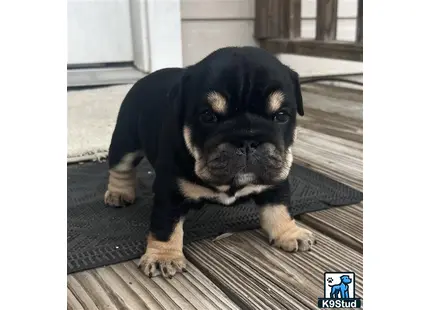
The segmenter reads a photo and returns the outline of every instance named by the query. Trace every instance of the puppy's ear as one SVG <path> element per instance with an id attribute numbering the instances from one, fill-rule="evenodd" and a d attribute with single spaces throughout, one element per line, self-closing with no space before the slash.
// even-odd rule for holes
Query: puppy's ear
<path id="1" fill-rule="evenodd" d="M 169 134 L 172 140 L 172 145 L 179 148 L 183 147 L 183 130 L 185 123 L 185 119 L 187 96 L 188 83 L 189 79 L 189 74 L 187 68 L 182 75 L 175 84 L 170 90 L 168 94 L 169 101 L 173 103 L 169 114 L 170 117 L 166 123 L 169 128 Z"/>
<path id="2" fill-rule="evenodd" d="M 289 69 L 291 78 L 292 78 L 294 89 L 296 100 L 297 109 L 298 113 L 300 116 L 304 116 L 304 111 L 302 95 L 301 90 L 300 81 L 299 76 L 297 72 L 291 69 Z"/>
<path id="3" fill-rule="evenodd" d="M 183 126 L 182 122 L 184 119 L 184 110 L 183 103 L 187 101 L 186 95 L 187 89 L 187 85 L 189 78 L 188 70 L 187 70 L 172 88 L 168 94 L 169 100 L 176 103 L 173 106 L 174 113 L 179 123 L 178 125 Z"/>

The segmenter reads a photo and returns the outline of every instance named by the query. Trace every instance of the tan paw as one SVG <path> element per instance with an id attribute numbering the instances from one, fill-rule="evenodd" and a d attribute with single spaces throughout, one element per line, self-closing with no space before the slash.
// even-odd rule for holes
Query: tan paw
<path id="1" fill-rule="evenodd" d="M 312 232 L 306 229 L 302 228 L 298 226 L 294 226 L 281 235 L 277 239 L 271 240 L 271 244 L 272 244 L 288 252 L 306 251 L 310 251 L 312 247 L 316 242 L 315 238 Z"/>
<path id="2" fill-rule="evenodd" d="M 137 267 L 141 268 L 144 274 L 149 277 L 155 276 L 159 272 L 163 277 L 167 278 L 171 278 L 178 272 L 186 272 L 186 260 L 183 254 L 172 254 L 168 255 L 164 253 L 157 254 L 155 253 L 145 253 L 141 258 Z"/>
<path id="3" fill-rule="evenodd" d="M 134 203 L 135 199 L 135 196 L 129 193 L 122 193 L 114 192 L 107 190 L 105 193 L 104 197 L 104 201 L 107 206 L 114 207 L 125 207 L 130 205 Z"/>

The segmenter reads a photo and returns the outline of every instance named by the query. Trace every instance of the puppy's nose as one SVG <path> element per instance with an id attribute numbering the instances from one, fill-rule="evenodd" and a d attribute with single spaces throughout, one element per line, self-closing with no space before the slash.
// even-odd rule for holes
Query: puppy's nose
<path id="1" fill-rule="evenodd" d="M 260 143 L 258 141 L 250 140 L 245 140 L 247 141 L 242 141 L 239 148 L 239 152 L 243 155 L 247 154 L 251 154 L 255 152 Z"/>

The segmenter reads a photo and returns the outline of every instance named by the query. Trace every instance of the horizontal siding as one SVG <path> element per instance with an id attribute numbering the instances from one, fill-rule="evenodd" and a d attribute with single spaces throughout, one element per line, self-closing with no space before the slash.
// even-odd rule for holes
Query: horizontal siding
<path id="1" fill-rule="evenodd" d="M 253 20 L 255 16 L 255 0 L 181 0 L 181 14 L 182 20 L 192 20 L 231 19 L 235 20 L 240 19 L 246 19 Z"/>
<path id="2" fill-rule="evenodd" d="M 205 20 L 203 21 L 183 21 L 182 26 L 183 58 L 184 66 L 190 65 L 198 61 L 216 49 L 227 46 L 242 46 L 246 45 L 257 46 L 256 42 L 253 37 L 253 30 L 254 24 L 253 20 L 226 20 L 218 21 Z"/>

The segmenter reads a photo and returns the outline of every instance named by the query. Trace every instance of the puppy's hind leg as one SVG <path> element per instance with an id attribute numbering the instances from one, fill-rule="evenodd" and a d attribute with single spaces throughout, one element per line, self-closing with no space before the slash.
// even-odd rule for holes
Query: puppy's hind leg
<path id="1" fill-rule="evenodd" d="M 104 201 L 107 206 L 116 207 L 124 207 L 134 203 L 136 196 L 136 167 L 143 157 L 143 153 L 139 149 L 138 143 L 132 143 L 133 140 L 128 137 L 118 137 L 118 134 L 114 132 L 108 156 L 109 166 L 109 179 L 107 189 L 104 197 Z"/>

